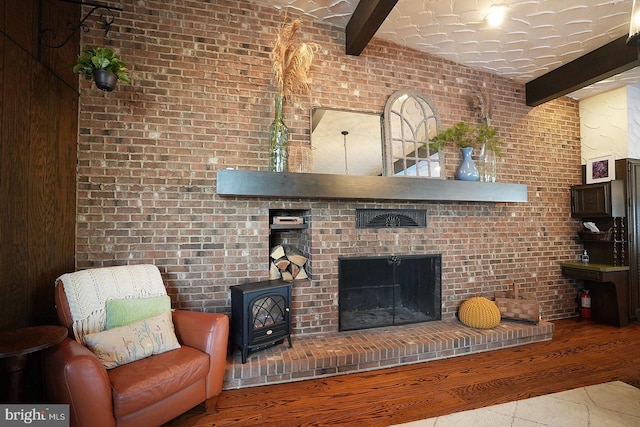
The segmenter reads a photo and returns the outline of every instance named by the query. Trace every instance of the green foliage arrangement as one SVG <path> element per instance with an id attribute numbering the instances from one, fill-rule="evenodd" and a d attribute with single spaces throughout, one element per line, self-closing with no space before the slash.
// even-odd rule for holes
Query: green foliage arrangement
<path id="1" fill-rule="evenodd" d="M 476 142 L 480 146 L 485 145 L 486 149 L 493 151 L 497 156 L 501 157 L 502 155 L 501 147 L 503 142 L 497 138 L 497 129 L 485 122 L 476 128 L 476 133 L 477 137 Z"/>
<path id="2" fill-rule="evenodd" d="M 84 75 L 87 80 L 94 80 L 93 71 L 100 69 L 114 73 L 121 81 L 129 83 L 131 82 L 125 62 L 118 58 L 112 50 L 107 48 L 93 48 L 84 51 L 78 58 L 76 64 L 73 68 L 73 72 Z"/>
<path id="3" fill-rule="evenodd" d="M 453 143 L 462 148 L 468 147 L 479 148 L 484 144 L 486 148 L 492 151 L 498 156 L 502 156 L 501 148 L 502 142 L 497 137 L 497 130 L 486 122 L 477 126 L 467 122 L 458 122 L 453 126 L 437 134 L 431 141 L 431 149 L 438 151 L 442 149 L 449 143 Z"/>

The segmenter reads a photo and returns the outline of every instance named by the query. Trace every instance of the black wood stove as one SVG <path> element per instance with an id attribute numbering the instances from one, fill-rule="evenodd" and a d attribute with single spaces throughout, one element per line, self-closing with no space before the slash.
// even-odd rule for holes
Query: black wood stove
<path id="1" fill-rule="evenodd" d="M 238 347 L 242 353 L 242 363 L 246 363 L 249 352 L 281 343 L 287 338 L 289 347 L 292 347 L 291 336 L 291 322 L 290 311 L 292 284 L 281 280 L 272 280 L 231 286 L 231 301 L 232 305 L 231 322 L 232 344 Z"/>

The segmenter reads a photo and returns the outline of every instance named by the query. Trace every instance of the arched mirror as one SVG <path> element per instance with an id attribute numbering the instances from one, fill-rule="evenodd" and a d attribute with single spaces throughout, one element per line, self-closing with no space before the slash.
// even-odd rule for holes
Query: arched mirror
<path id="1" fill-rule="evenodd" d="M 438 133 L 439 119 L 435 108 L 426 96 L 416 91 L 404 90 L 396 92 L 389 97 L 385 105 L 384 118 L 384 129 L 385 135 L 383 156 L 384 160 L 384 176 L 410 176 L 428 178 L 444 178 L 444 160 L 442 154 L 436 150 L 430 149 L 429 141 Z"/>

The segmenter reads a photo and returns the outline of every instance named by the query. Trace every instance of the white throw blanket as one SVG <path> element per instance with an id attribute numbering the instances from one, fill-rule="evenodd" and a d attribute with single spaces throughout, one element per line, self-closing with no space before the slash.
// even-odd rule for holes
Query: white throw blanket
<path id="1" fill-rule="evenodd" d="M 56 287 L 61 281 L 63 283 L 73 322 L 73 329 L 76 340 L 84 345 L 84 335 L 104 330 L 106 325 L 106 301 L 112 299 L 145 298 L 166 295 L 166 290 L 159 271 L 155 265 L 146 265 L 137 265 L 109 267 L 90 269 L 62 275 L 56 281 Z"/>

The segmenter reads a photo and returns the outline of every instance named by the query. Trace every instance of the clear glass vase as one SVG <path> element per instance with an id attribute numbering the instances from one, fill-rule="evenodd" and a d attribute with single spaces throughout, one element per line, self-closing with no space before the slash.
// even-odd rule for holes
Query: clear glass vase
<path id="1" fill-rule="evenodd" d="M 275 107 L 275 117 L 270 127 L 269 137 L 270 145 L 270 151 L 269 170 L 273 172 L 288 172 L 288 128 L 284 123 L 282 118 L 283 114 L 283 97 L 279 94 L 276 98 Z"/>
<path id="2" fill-rule="evenodd" d="M 485 158 L 484 165 L 487 171 L 487 182 L 496 182 L 498 175 L 496 167 L 496 153 L 490 150 L 488 150 Z"/>
<path id="3" fill-rule="evenodd" d="M 482 182 L 487 182 L 486 170 L 485 163 L 485 156 L 486 148 L 485 144 L 482 144 L 480 151 L 476 160 L 476 166 L 478 170 L 479 174 L 479 181 Z"/>
<path id="4" fill-rule="evenodd" d="M 480 175 L 480 182 L 496 182 L 496 156 L 495 152 L 488 148 L 483 144 L 481 148 L 480 153 L 478 159 L 478 168 Z"/>
<path id="5" fill-rule="evenodd" d="M 486 182 L 496 182 L 496 155 L 494 151 L 487 149 L 485 153 L 484 166 L 485 170 Z"/>

